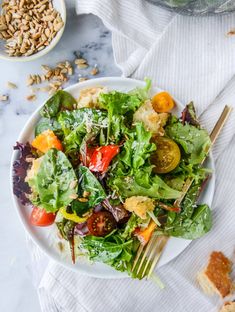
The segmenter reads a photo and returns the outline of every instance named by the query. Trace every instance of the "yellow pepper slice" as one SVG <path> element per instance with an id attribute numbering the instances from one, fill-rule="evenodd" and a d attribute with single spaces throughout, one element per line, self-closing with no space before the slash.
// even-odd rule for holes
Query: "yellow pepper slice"
<path id="1" fill-rule="evenodd" d="M 59 210 L 65 219 L 70 220 L 77 223 L 81 223 L 85 222 L 88 218 L 89 216 L 84 217 L 80 217 L 75 214 L 77 213 L 69 213 L 67 212 L 65 207 L 61 208 L 59 209 L 61 210 Z"/>

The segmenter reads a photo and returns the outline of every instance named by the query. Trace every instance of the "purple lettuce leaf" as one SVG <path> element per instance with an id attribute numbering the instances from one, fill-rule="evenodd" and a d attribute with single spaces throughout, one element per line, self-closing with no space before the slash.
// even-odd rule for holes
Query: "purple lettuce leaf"
<path id="1" fill-rule="evenodd" d="M 16 142 L 16 146 L 15 144 L 14 149 L 19 151 L 19 158 L 13 162 L 13 193 L 18 197 L 20 201 L 23 205 L 31 203 L 27 197 L 27 195 L 31 193 L 31 190 L 27 182 L 25 182 L 26 174 L 27 176 L 27 171 L 31 165 L 30 159 L 35 158 L 35 153 L 32 147 L 28 142 L 24 144 L 22 143 Z"/>

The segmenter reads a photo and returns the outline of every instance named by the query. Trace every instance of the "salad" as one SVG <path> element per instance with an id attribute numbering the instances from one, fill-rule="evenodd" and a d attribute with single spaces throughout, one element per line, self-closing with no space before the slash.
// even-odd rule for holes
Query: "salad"
<path id="1" fill-rule="evenodd" d="M 164 91 L 149 97 L 151 82 L 146 79 L 146 87 L 137 88 L 127 93 L 110 90 L 104 87 L 83 89 L 77 100 L 66 91 L 60 90 L 48 100 L 40 111 L 41 117 L 35 128 L 35 138 L 30 142 L 16 144 L 15 149 L 19 151 L 19 158 L 14 162 L 13 187 L 14 193 L 24 206 L 29 204 L 32 208 L 30 223 L 36 226 L 56 226 L 61 238 L 69 244 L 73 263 L 81 254 L 91 260 L 105 263 L 120 271 L 126 272 L 133 277 L 139 277 L 131 269 L 138 247 L 147 244 L 153 233 L 192 240 L 199 238 L 207 233 L 212 227 L 211 210 L 206 204 L 197 204 L 199 194 L 210 174 L 210 170 L 202 167 L 201 163 L 208 153 L 211 143 L 208 133 L 200 125 L 196 117 L 194 106 L 192 102 L 186 106 L 180 118 L 171 112 L 176 104 L 170 94 Z M 181 197 L 186 179 L 193 179 L 193 183 L 179 206 L 174 205 L 176 200 Z"/>

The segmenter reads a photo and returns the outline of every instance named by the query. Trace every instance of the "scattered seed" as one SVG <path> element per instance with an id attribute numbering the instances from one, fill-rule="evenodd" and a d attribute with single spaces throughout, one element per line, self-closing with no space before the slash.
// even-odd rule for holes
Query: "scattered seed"
<path id="1" fill-rule="evenodd" d="M 63 252 L 64 250 L 64 244 L 62 242 L 58 242 L 58 248 L 60 252 Z"/>
<path id="2" fill-rule="evenodd" d="M 40 91 L 45 92 L 49 92 L 51 88 L 49 87 L 51 86 L 44 86 L 46 87 L 42 87 L 41 86 Z"/>
<path id="3" fill-rule="evenodd" d="M 88 64 L 77 64 L 77 68 L 80 69 L 86 69 L 88 66 Z"/>
<path id="4" fill-rule="evenodd" d="M 95 67 L 91 70 L 90 74 L 91 72 L 91 75 L 96 75 L 100 72 L 99 71 L 97 67 Z"/>
<path id="5" fill-rule="evenodd" d="M 76 194 L 71 194 L 70 193 L 69 198 L 73 199 L 77 199 L 78 195 Z"/>
<path id="6" fill-rule="evenodd" d="M 77 58 L 79 59 L 75 59 L 74 63 L 77 65 L 83 64 L 87 64 L 87 60 L 83 58 Z"/>
<path id="7" fill-rule="evenodd" d="M 9 97 L 7 96 L 9 95 L 0 95 L 0 101 L 7 101 Z"/>
<path id="8" fill-rule="evenodd" d="M 90 194 L 90 192 L 86 191 L 83 192 L 83 197 L 85 197 L 85 198 L 89 196 Z"/>
<path id="9" fill-rule="evenodd" d="M 17 85 L 11 82 L 7 82 L 7 87 L 10 89 L 16 89 L 17 87 Z"/>
<path id="10" fill-rule="evenodd" d="M 77 198 L 78 201 L 83 202 L 87 202 L 89 200 L 86 198 Z"/>
<path id="11" fill-rule="evenodd" d="M 32 76 L 30 75 L 27 79 L 26 84 L 27 82 L 27 86 L 30 86 L 34 84 L 34 80 Z"/>
<path id="12" fill-rule="evenodd" d="M 80 82 L 82 82 L 88 80 L 88 78 L 86 77 L 81 77 L 77 80 Z"/>
<path id="13" fill-rule="evenodd" d="M 29 101 L 35 101 L 36 100 L 36 96 L 37 95 L 33 94 L 28 96 L 25 98 Z"/>

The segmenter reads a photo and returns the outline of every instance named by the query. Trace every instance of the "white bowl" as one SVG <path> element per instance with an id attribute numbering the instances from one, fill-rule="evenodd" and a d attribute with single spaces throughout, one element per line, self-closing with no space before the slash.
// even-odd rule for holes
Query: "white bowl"
<path id="1" fill-rule="evenodd" d="M 39 58 L 45 55 L 54 48 L 59 41 L 64 31 L 65 26 L 66 22 L 66 10 L 65 1 L 63 0 L 53 0 L 53 5 L 55 9 L 59 12 L 64 23 L 64 25 L 59 31 L 53 39 L 49 45 L 42 50 L 36 53 L 29 56 L 25 56 L 13 57 L 9 56 L 5 51 L 5 40 L 0 39 L 0 59 L 12 61 L 17 62 L 22 62 L 31 61 Z M 1 10 L 1 6 L 3 1 L 1 0 L 0 1 L 0 12 Z"/>
<path id="2" fill-rule="evenodd" d="M 122 273 L 115 270 L 111 267 L 105 264 L 96 262 L 92 264 L 82 259 L 77 259 L 76 264 L 72 264 L 70 254 L 67 256 L 61 254 L 56 246 L 55 240 L 58 240 L 57 229 L 55 225 L 43 228 L 37 227 L 30 224 L 29 217 L 32 209 L 29 207 L 23 206 L 18 199 L 12 192 L 13 199 L 16 209 L 24 228 L 28 233 L 33 241 L 37 244 L 42 251 L 57 262 L 70 269 L 88 275 L 101 278 L 121 278 L 129 276 L 125 273 Z M 69 87 L 65 90 L 72 94 L 77 99 L 80 91 L 85 88 L 97 86 L 105 86 L 112 90 L 118 90 L 122 92 L 127 92 L 137 87 L 144 87 L 145 83 L 142 81 L 126 78 L 118 77 L 107 77 L 103 78 L 98 78 L 79 83 Z M 157 266 L 157 268 L 167 263 L 176 257 L 190 244 L 190 240 L 172 237 L 168 242 Z M 29 119 L 20 134 L 17 141 L 24 143 L 33 139 L 35 126 L 40 118 L 39 112 L 44 104 L 36 110 Z M 206 203 L 211 206 L 213 197 L 215 184 L 214 163 L 212 156 L 210 155 L 205 166 L 213 170 L 213 174 L 200 198 L 201 202 Z M 12 181 L 13 163 L 18 157 L 18 151 L 14 151 L 12 156 L 10 172 L 11 188 L 13 183 Z M 179 116 L 184 106 L 176 100 L 177 105 L 172 112 Z M 151 90 L 151 95 L 162 90 L 154 86 Z"/>

